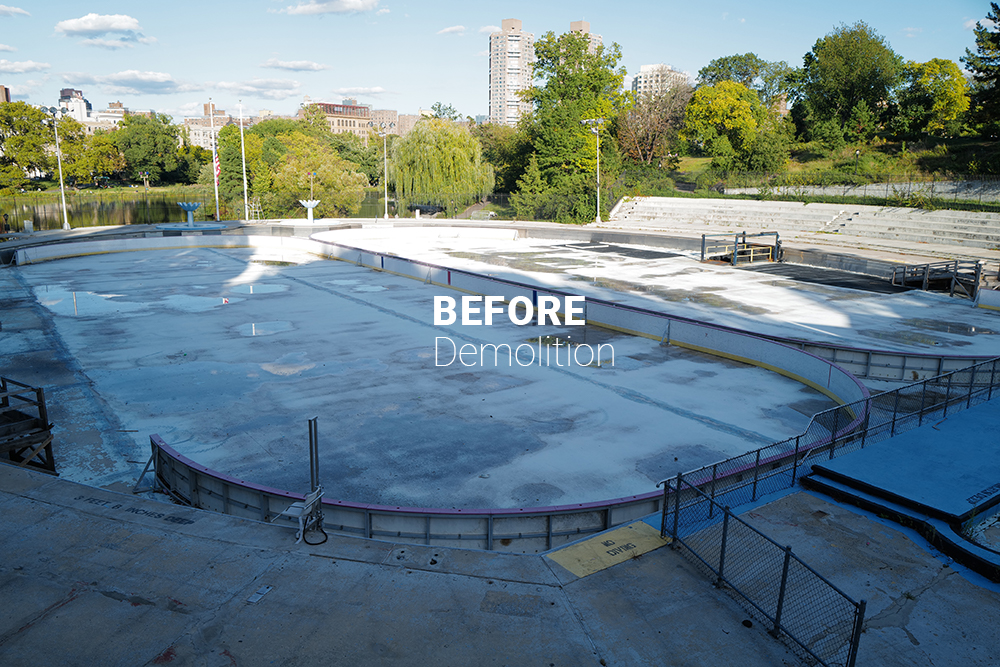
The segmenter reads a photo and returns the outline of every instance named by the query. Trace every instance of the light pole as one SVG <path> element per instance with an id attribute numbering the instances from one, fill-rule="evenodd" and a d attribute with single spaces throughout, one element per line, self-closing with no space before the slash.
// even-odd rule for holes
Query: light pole
<path id="1" fill-rule="evenodd" d="M 856 149 L 855 154 L 856 159 L 855 162 L 855 168 L 854 172 L 856 176 L 858 172 L 858 162 L 860 154 L 860 149 Z"/>
<path id="2" fill-rule="evenodd" d="M 595 223 L 601 223 L 600 188 L 600 146 L 599 133 L 600 127 L 604 120 L 603 118 L 598 118 L 594 119 L 585 119 L 580 122 L 588 126 L 596 138 L 597 152 L 597 167 L 596 171 L 597 181 L 597 210 Z"/>
<path id="3" fill-rule="evenodd" d="M 387 123 L 383 122 L 377 123 L 370 121 L 369 124 L 383 140 L 384 170 L 383 178 L 385 207 L 384 211 L 384 219 L 388 219 L 387 171 L 387 138 L 388 130 L 393 129 L 396 123 Z"/>
<path id="4" fill-rule="evenodd" d="M 55 134 L 57 162 L 58 166 L 62 207 L 63 209 L 64 229 L 69 229 L 68 217 L 66 203 L 62 168 L 61 165 L 61 153 L 57 125 L 56 113 L 66 113 L 68 109 L 52 107 L 50 108 L 42 107 L 41 110 L 53 116 L 52 122 Z"/>

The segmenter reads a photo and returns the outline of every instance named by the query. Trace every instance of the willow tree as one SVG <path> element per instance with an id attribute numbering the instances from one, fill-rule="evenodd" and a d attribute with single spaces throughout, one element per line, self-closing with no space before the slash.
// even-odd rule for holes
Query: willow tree
<path id="1" fill-rule="evenodd" d="M 480 142 L 465 128 L 443 119 L 423 119 L 407 134 L 392 145 L 390 163 L 390 181 L 394 185 L 398 197 L 415 203 L 439 205 L 452 208 L 478 201 L 493 190 L 494 176 L 492 167 L 484 161 Z"/>

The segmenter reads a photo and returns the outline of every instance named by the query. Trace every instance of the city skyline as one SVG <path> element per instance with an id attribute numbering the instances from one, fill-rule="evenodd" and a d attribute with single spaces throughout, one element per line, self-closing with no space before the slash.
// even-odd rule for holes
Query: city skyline
<path id="1" fill-rule="evenodd" d="M 572 21 L 588 20 L 592 31 L 621 46 L 627 75 L 625 88 L 643 64 L 665 63 L 692 76 L 714 58 L 751 51 L 768 60 L 784 60 L 797 67 L 814 42 L 840 25 L 864 20 L 905 59 L 922 62 L 935 57 L 957 60 L 974 44 L 972 27 L 986 16 L 990 3 L 961 0 L 946 7 L 930 2 L 865 3 L 851 0 L 834 6 L 804 9 L 786 0 L 749 6 L 726 1 L 693 7 L 677 2 L 627 1 L 613 6 L 585 0 L 569 8 L 517 1 L 498 6 L 475 7 L 449 0 L 426 3 L 386 0 L 247 0 L 235 12 L 232 4 L 179 2 L 143 7 L 121 2 L 16 2 L 0 6 L 0 84 L 10 87 L 13 99 L 46 106 L 55 104 L 62 88 L 81 89 L 97 111 L 120 99 L 128 108 L 168 113 L 176 120 L 199 115 L 210 96 L 219 107 L 237 112 L 240 98 L 247 116 L 266 108 L 277 114 L 294 114 L 305 96 L 337 104 L 346 96 L 377 108 L 412 114 L 437 102 L 451 105 L 465 117 L 489 114 L 489 37 L 507 18 L 518 18 L 537 41 L 547 32 L 566 33 Z"/>

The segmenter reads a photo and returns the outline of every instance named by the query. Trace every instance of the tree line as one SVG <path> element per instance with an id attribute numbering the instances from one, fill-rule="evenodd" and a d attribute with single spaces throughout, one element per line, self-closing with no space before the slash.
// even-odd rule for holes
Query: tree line
<path id="1" fill-rule="evenodd" d="M 244 131 L 247 191 L 268 218 L 301 215 L 297 200 L 310 196 L 321 201 L 318 216 L 344 216 L 358 211 L 366 189 L 382 184 L 384 165 L 401 211 L 409 204 L 438 205 L 452 213 L 495 192 L 510 194 L 509 205 L 518 218 L 578 222 L 592 220 L 597 212 L 595 192 L 598 151 L 604 204 L 616 188 L 650 191 L 673 188 L 672 176 L 684 156 L 705 157 L 713 171 L 782 172 L 794 151 L 822 156 L 853 155 L 855 171 L 863 147 L 868 161 L 885 143 L 977 137 L 990 143 L 1000 131 L 1000 7 L 992 2 L 989 14 L 974 28 L 975 46 L 960 60 L 973 75 L 968 80 L 956 62 L 938 58 L 922 63 L 904 61 L 876 31 L 863 22 L 840 26 L 817 40 L 798 67 L 746 53 L 716 58 L 698 72 L 697 81 L 637 95 L 622 90 L 625 73 L 618 44 L 591 49 L 585 35 L 545 33 L 535 44 L 534 85 L 521 93 L 533 108 L 516 127 L 455 122 L 460 116 L 450 105 L 434 104 L 435 117 L 423 119 L 404 137 L 388 136 L 386 156 L 380 138 L 333 133 L 320 109 L 309 107 L 301 119 L 268 119 Z M 79 184 L 113 178 L 132 182 L 213 184 L 209 152 L 191 146 L 167 115 L 127 115 L 117 129 L 86 136 L 81 125 L 69 118 L 58 119 L 65 175 Z M 54 171 L 51 130 L 45 113 L 22 103 L 0 104 L 0 189 L 9 190 L 27 186 L 31 175 Z M 240 129 L 232 124 L 219 131 L 220 188 L 224 216 L 242 215 L 243 175 Z M 1000 155 L 972 165 L 983 173 L 1000 173 Z"/>

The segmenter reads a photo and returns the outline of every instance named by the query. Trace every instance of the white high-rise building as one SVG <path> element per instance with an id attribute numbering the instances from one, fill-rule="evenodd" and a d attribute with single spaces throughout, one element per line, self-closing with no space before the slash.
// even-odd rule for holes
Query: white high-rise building
<path id="1" fill-rule="evenodd" d="M 601 35 L 597 35 L 590 32 L 590 23 L 586 21 L 583 20 L 579 21 L 572 21 L 570 24 L 570 31 L 581 34 L 587 38 L 589 42 L 588 51 L 592 54 L 596 54 L 598 47 L 602 46 L 603 42 Z"/>
<path id="2" fill-rule="evenodd" d="M 640 96 L 647 95 L 657 95 L 663 93 L 672 88 L 688 82 L 688 77 L 683 73 L 672 69 L 669 65 L 661 64 L 654 64 L 650 65 L 641 65 L 639 73 L 632 79 L 632 91 Z"/>
<path id="3" fill-rule="evenodd" d="M 490 35 L 490 68 L 489 119 L 491 123 L 512 126 L 516 125 L 521 116 L 531 112 L 531 103 L 522 101 L 518 95 L 519 92 L 532 86 L 534 54 L 534 34 L 523 31 L 521 19 L 504 19 L 500 32 L 495 32 Z"/>

